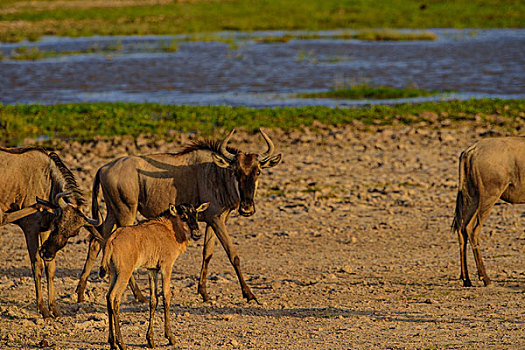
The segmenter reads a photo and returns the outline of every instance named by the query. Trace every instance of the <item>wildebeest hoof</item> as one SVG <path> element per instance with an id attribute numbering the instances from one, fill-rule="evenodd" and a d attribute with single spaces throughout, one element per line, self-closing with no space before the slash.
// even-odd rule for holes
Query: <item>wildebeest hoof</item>
<path id="1" fill-rule="evenodd" d="M 61 317 L 62 315 L 58 309 L 58 308 L 55 307 L 51 309 L 52 316 L 55 318 Z"/>
<path id="2" fill-rule="evenodd" d="M 472 287 L 472 284 L 470 280 L 463 280 L 463 286 L 466 287 Z"/>
<path id="3" fill-rule="evenodd" d="M 148 301 L 144 296 L 140 294 L 141 295 L 135 296 L 135 302 L 140 303 L 146 303 Z"/>
<path id="4" fill-rule="evenodd" d="M 175 337 L 174 339 L 173 335 L 169 334 L 171 335 L 167 335 L 166 337 L 168 340 L 170 345 L 175 345 Z"/>
<path id="5" fill-rule="evenodd" d="M 44 319 L 48 319 L 53 318 L 53 316 L 50 312 L 46 307 L 42 307 L 38 309 L 41 315 L 42 315 Z"/>

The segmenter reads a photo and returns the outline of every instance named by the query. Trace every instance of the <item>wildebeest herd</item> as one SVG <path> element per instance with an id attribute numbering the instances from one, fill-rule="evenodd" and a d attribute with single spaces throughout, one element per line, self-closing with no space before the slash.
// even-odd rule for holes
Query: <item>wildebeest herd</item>
<path id="1" fill-rule="evenodd" d="M 88 275 L 103 242 L 114 240 L 112 233 L 115 227 L 129 226 L 133 228 L 146 227 L 159 216 L 166 220 L 176 217 L 186 223 L 178 228 L 181 241 L 191 234 L 189 222 L 198 214 L 194 208 L 205 202 L 210 202 L 209 207 L 198 219 L 206 223 L 206 227 L 202 267 L 197 291 L 205 301 L 209 299 L 206 289 L 207 268 L 218 236 L 239 278 L 243 295 L 248 301 L 256 299 L 245 281 L 240 268 L 240 259 L 224 226 L 232 210 L 238 210 L 241 215 L 248 216 L 255 212 L 254 200 L 258 177 L 262 169 L 275 166 L 281 161 L 281 155 L 274 155 L 274 144 L 265 133 L 260 131 L 267 144 L 267 150 L 260 154 L 246 153 L 227 145 L 234 131 L 221 141 L 205 140 L 194 141 L 177 153 L 142 156 L 130 156 L 117 159 L 100 168 L 94 180 L 92 203 L 92 219 L 85 216 L 80 209 L 85 203 L 73 175 L 55 153 L 34 147 L 15 149 L 1 149 L 0 157 L 2 176 L 0 217 L 2 224 L 13 223 L 21 227 L 25 235 L 35 281 L 38 309 L 44 317 L 59 316 L 53 284 L 55 270 L 54 257 L 57 251 L 66 245 L 68 238 L 78 234 L 83 226 L 91 233 L 88 256 L 77 290 L 78 300 L 82 301 Z M 525 203 L 525 137 L 508 137 L 483 140 L 465 150 L 460 157 L 458 190 L 453 229 L 458 232 L 461 262 L 461 278 L 465 286 L 472 285 L 466 269 L 466 244 L 471 243 L 479 274 L 485 285 L 490 283 L 482 263 L 479 242 L 479 233 L 490 209 L 499 198 L 511 203 Z M 124 347 L 118 325 L 118 302 L 108 292 L 109 341 L 112 348 Z M 126 263 L 127 269 L 134 264 L 154 269 L 150 275 L 151 290 L 156 292 L 156 273 L 161 266 L 142 261 Z M 41 288 L 41 279 L 44 266 L 47 274 L 49 309 L 44 305 Z M 108 210 L 104 222 L 100 217 L 97 198 L 100 187 Z M 170 207 L 170 203 L 189 207 L 191 214 L 183 220 L 181 211 Z M 113 284 L 118 273 L 116 263 L 111 263 L 103 269 L 110 271 Z M 130 285 L 137 299 L 145 299 L 131 276 Z M 132 226 L 138 211 L 151 221 Z M 165 336 L 172 342 L 167 311 L 165 308 Z M 152 292 L 150 299 L 150 317 L 156 306 L 156 294 Z M 152 346 L 151 317 L 147 335 L 148 346 Z M 131 254 L 138 254 L 137 249 L 123 249 Z M 150 236 L 157 236 L 156 230 L 150 229 Z M 44 243 L 39 249 L 39 240 Z"/>

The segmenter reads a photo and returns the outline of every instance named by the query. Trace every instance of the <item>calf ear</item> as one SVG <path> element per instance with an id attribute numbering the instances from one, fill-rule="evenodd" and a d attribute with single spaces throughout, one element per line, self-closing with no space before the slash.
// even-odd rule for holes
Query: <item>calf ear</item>
<path id="1" fill-rule="evenodd" d="M 275 166 L 279 164 L 281 160 L 281 154 L 278 154 L 267 159 L 260 163 L 261 168 L 270 168 Z"/>
<path id="2" fill-rule="evenodd" d="M 208 209 L 208 208 L 210 204 L 210 202 L 207 202 L 203 203 L 197 208 L 196 209 L 197 212 L 202 212 Z"/>
<path id="3" fill-rule="evenodd" d="M 180 206 L 180 205 L 175 206 L 177 205 L 170 204 L 169 207 L 170 214 L 173 216 L 177 216 L 178 213 L 180 215 L 182 212 L 182 210 Z"/>
<path id="4" fill-rule="evenodd" d="M 230 162 L 226 159 L 215 153 L 212 153 L 212 158 L 214 163 L 218 166 L 223 168 L 227 168 L 230 166 Z"/>

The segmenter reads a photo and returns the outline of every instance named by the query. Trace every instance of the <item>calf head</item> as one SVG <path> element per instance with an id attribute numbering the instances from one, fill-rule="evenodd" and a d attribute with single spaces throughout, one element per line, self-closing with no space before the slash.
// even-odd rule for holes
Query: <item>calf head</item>
<path id="1" fill-rule="evenodd" d="M 266 152 L 257 154 L 240 152 L 234 154 L 229 152 L 226 147 L 227 143 L 233 134 L 235 130 L 232 130 L 226 138 L 221 143 L 219 150 L 220 154 L 212 153 L 214 163 L 218 166 L 230 169 L 235 176 L 240 199 L 239 208 L 239 214 L 243 216 L 252 216 L 255 212 L 255 208 L 254 199 L 257 188 L 258 180 L 262 169 L 276 166 L 281 160 L 281 154 L 273 156 L 274 148 L 273 141 L 261 130 L 259 130 L 268 147 Z"/>
<path id="2" fill-rule="evenodd" d="M 88 227 L 99 226 L 102 222 L 100 215 L 97 220 L 86 217 L 78 207 L 64 201 L 62 198 L 70 193 L 62 192 L 57 194 L 52 202 L 50 202 L 37 198 L 37 203 L 41 205 L 45 212 L 44 217 L 47 218 L 44 225 L 51 230 L 49 237 L 42 245 L 39 252 L 42 259 L 49 261 L 55 258 L 56 253 L 66 245 L 69 238 L 77 235 L 82 227 Z"/>
<path id="3" fill-rule="evenodd" d="M 184 203 L 177 205 L 170 204 L 169 209 L 171 215 L 175 216 L 179 216 L 181 220 L 185 222 L 189 228 L 191 237 L 194 240 L 198 240 L 201 236 L 198 224 L 198 213 L 205 211 L 209 206 L 211 202 L 206 202 L 195 208 L 193 205 Z"/>

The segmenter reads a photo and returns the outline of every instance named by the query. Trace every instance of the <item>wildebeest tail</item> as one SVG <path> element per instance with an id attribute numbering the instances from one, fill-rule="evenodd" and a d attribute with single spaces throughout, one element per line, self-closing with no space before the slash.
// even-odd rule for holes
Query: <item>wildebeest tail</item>
<path id="1" fill-rule="evenodd" d="M 466 175 L 467 173 L 472 153 L 476 145 L 473 145 L 461 153 L 459 160 L 459 169 L 458 191 L 456 201 L 456 205 L 453 222 L 452 223 L 452 230 L 458 232 L 464 230 L 469 221 L 472 216 L 466 217 L 468 209 L 474 199 L 473 197 L 472 188 L 469 189 L 469 183 Z"/>
<path id="2" fill-rule="evenodd" d="M 98 197 L 100 186 L 100 169 L 99 169 L 96 174 L 95 178 L 94 179 L 92 190 L 92 217 L 97 218 L 99 217 L 99 212 Z M 94 227 L 92 231 L 98 231 L 98 236 L 95 232 L 91 232 L 94 237 L 98 240 L 101 241 L 102 233 L 102 226 L 104 225 L 101 225 L 97 227 Z"/>

